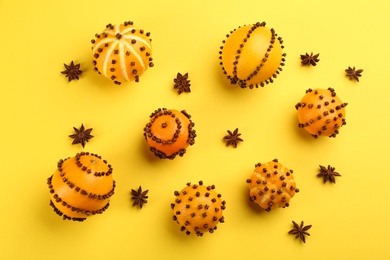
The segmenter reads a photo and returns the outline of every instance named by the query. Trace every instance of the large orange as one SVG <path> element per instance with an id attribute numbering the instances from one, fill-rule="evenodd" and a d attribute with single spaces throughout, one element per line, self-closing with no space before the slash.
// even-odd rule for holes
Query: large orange
<path id="1" fill-rule="evenodd" d="M 194 124 L 189 117 L 191 117 L 185 110 L 179 111 L 174 109 L 170 110 L 163 108 L 162 109 L 158 109 L 151 114 L 149 123 L 147 123 L 144 129 L 144 135 L 150 147 L 150 150 L 158 157 L 163 159 L 167 158 L 170 159 L 174 159 L 176 155 L 183 156 L 186 151 L 186 149 L 189 145 L 193 145 L 195 141 L 196 133 L 194 129 L 193 130 Z"/>
<path id="2" fill-rule="evenodd" d="M 221 48 L 220 55 L 221 63 L 224 72 L 230 80 L 232 84 L 237 84 L 244 88 L 248 87 L 251 88 L 261 86 L 273 82 L 273 78 L 276 78 L 284 63 L 286 54 L 282 52 L 283 44 L 282 37 L 278 37 L 274 29 L 271 29 L 265 26 L 265 22 L 252 25 L 247 25 L 234 30 L 228 37 Z"/>
<path id="3" fill-rule="evenodd" d="M 50 192 L 51 204 L 57 214 L 61 215 L 65 219 L 70 219 L 79 221 L 83 221 L 89 216 L 102 213 L 106 210 L 109 205 L 110 197 L 114 194 L 115 182 L 112 177 L 112 167 L 98 155 L 86 152 L 80 152 L 74 157 L 59 161 L 56 170 L 52 176 L 48 178 L 48 184 Z"/>
<path id="4" fill-rule="evenodd" d="M 119 84 L 125 81 L 139 81 L 139 77 L 144 73 L 149 66 L 153 66 L 151 54 L 152 54 L 151 40 L 149 37 L 150 33 L 147 33 L 143 30 L 133 26 L 133 22 L 126 22 L 123 24 L 114 25 L 108 24 L 105 30 L 100 34 L 96 34 L 96 39 L 92 39 L 93 63 L 95 71 L 114 81 L 114 83 Z"/>

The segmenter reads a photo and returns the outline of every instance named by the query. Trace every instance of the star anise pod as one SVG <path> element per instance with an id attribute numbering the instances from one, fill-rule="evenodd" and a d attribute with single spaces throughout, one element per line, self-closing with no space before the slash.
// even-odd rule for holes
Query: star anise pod
<path id="1" fill-rule="evenodd" d="M 222 139 L 227 142 L 226 143 L 227 146 L 231 145 L 235 148 L 236 148 L 238 143 L 241 142 L 243 142 L 243 140 L 241 137 L 240 139 L 241 133 L 238 133 L 238 128 L 237 128 L 232 132 L 229 130 L 227 130 L 228 135 L 227 135 Z"/>
<path id="2" fill-rule="evenodd" d="M 332 183 L 336 183 L 335 177 L 337 177 L 342 176 L 337 172 L 335 172 L 335 167 L 333 167 L 329 165 L 328 166 L 327 168 L 321 165 L 319 165 L 320 169 L 320 173 L 316 175 L 319 177 L 321 177 L 323 178 L 323 182 L 325 183 L 328 181 Z"/>
<path id="3" fill-rule="evenodd" d="M 347 78 L 348 76 L 350 80 L 354 80 L 358 82 L 359 82 L 359 77 L 363 76 L 361 74 L 363 71 L 363 69 L 357 69 L 356 71 L 355 67 L 351 68 L 352 67 L 347 67 L 349 68 L 345 70 Z"/>
<path id="4" fill-rule="evenodd" d="M 75 79 L 79 80 L 79 75 L 84 71 L 80 70 L 80 64 L 76 64 L 76 66 L 72 60 L 71 63 L 69 65 L 65 64 L 64 65 L 66 69 L 60 73 L 67 75 L 65 76 L 69 78 L 68 79 L 69 82 Z"/>
<path id="5" fill-rule="evenodd" d="M 139 208 L 142 208 L 144 203 L 145 205 L 147 202 L 148 197 L 147 194 L 149 190 L 147 190 L 143 191 L 141 186 L 139 186 L 138 190 L 136 190 L 132 189 L 131 191 L 132 197 L 130 198 L 134 201 L 132 205 L 135 206 L 139 206 Z"/>
<path id="6" fill-rule="evenodd" d="M 183 75 L 180 73 L 178 73 L 176 78 L 174 80 L 174 88 L 177 89 L 179 94 L 180 94 L 183 92 L 191 92 L 190 85 L 190 80 L 188 80 L 188 73 L 187 73 Z"/>
<path id="7" fill-rule="evenodd" d="M 305 55 L 300 55 L 301 59 L 301 64 L 304 65 L 311 66 L 309 65 L 316 66 L 319 61 L 318 56 L 319 58 L 319 53 L 314 55 L 313 56 L 313 52 L 310 54 L 306 53 Z"/>
<path id="8" fill-rule="evenodd" d="M 95 136 L 91 135 L 92 128 L 86 129 L 85 128 L 83 124 L 82 124 L 80 128 L 78 129 L 75 127 L 73 127 L 73 128 L 76 133 L 68 136 L 74 139 L 72 143 L 73 144 L 77 144 L 79 143 L 84 147 L 86 143 L 87 142 L 92 138 Z"/>
<path id="9" fill-rule="evenodd" d="M 309 236 L 311 235 L 307 232 L 312 226 L 313 225 L 309 225 L 305 226 L 303 221 L 302 220 L 299 226 L 295 221 L 292 221 L 293 225 L 294 228 L 287 233 L 295 235 L 295 238 L 299 238 L 301 241 L 305 243 L 306 241 L 305 236 Z"/>

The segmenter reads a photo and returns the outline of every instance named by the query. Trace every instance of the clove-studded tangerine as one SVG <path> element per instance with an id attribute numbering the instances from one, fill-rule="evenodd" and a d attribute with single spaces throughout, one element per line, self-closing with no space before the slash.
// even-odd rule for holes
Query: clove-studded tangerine
<path id="1" fill-rule="evenodd" d="M 292 199 L 296 192 L 300 192 L 296 185 L 293 174 L 293 170 L 287 168 L 277 161 L 279 159 L 275 159 L 267 163 L 256 163 L 254 172 L 247 181 L 249 190 L 249 196 L 250 200 L 257 204 L 262 208 L 268 211 L 277 207 L 282 208 L 288 207 L 291 199 Z"/>
<path id="2" fill-rule="evenodd" d="M 180 191 L 175 191 L 174 194 L 176 197 L 175 202 L 171 204 L 171 208 L 174 212 L 173 219 L 175 221 L 181 226 L 181 231 L 185 231 L 187 235 L 194 233 L 199 236 L 201 236 L 206 232 L 213 233 L 217 228 L 218 223 L 224 223 L 223 209 L 224 211 L 227 203 L 221 199 L 221 194 L 217 193 L 214 185 L 206 186 L 200 180 L 198 184 L 187 183 L 186 187 Z"/>
<path id="3" fill-rule="evenodd" d="M 297 103 L 295 107 L 298 111 L 298 124 L 299 128 L 303 128 L 315 138 L 322 136 L 336 137 L 341 127 L 347 123 L 345 118 L 346 114 L 345 108 L 348 104 L 342 102 L 332 87 L 327 89 L 308 89 L 300 102 Z"/>
<path id="4" fill-rule="evenodd" d="M 115 184 L 112 175 L 113 167 L 109 164 L 98 155 L 87 152 L 81 152 L 70 158 L 63 160 L 59 160 L 56 170 L 53 175 L 48 178 L 47 182 L 50 192 L 50 204 L 58 215 L 63 217 L 66 220 L 82 221 L 90 216 L 103 213 L 109 206 L 110 197 L 114 194 Z"/>
<path id="5" fill-rule="evenodd" d="M 282 71 L 284 64 L 286 54 L 282 50 L 284 47 L 282 38 L 278 36 L 274 29 L 266 27 L 266 22 L 258 23 L 241 27 L 232 31 L 227 35 L 227 39 L 223 41 L 223 45 L 220 52 L 220 59 L 223 70 L 232 84 L 237 84 L 242 88 L 250 87 L 250 89 L 265 86 L 265 84 L 272 83 L 274 78 Z"/>
<path id="6" fill-rule="evenodd" d="M 196 132 L 193 128 L 195 124 L 190 120 L 191 116 L 184 110 L 180 111 L 172 109 L 159 108 L 150 115 L 150 120 L 146 125 L 144 129 L 144 136 L 152 152 L 158 157 L 162 159 L 174 159 L 177 155 L 182 156 L 184 155 L 188 146 L 195 143 Z"/>
<path id="7" fill-rule="evenodd" d="M 151 44 L 150 33 L 136 27 L 135 27 L 131 21 L 127 21 L 122 24 L 118 24 L 114 25 L 110 24 L 106 25 L 106 29 L 101 33 L 94 36 L 97 37 L 90 42 L 92 42 L 93 60 L 94 70 L 112 80 L 116 85 L 126 81 L 139 81 L 139 77 L 150 67 L 154 65 L 152 61 L 152 48 Z"/>

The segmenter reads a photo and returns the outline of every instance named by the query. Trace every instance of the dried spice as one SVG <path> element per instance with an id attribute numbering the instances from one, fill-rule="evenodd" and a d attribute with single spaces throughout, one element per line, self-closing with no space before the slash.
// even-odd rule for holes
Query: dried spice
<path id="1" fill-rule="evenodd" d="M 314 55 L 313 56 L 313 52 L 310 54 L 306 53 L 305 55 L 300 55 L 301 59 L 301 64 L 304 65 L 311 66 L 309 65 L 316 66 L 319 61 L 318 56 L 319 58 L 319 53 Z"/>
<path id="2" fill-rule="evenodd" d="M 136 190 L 132 189 L 131 192 L 132 197 L 130 198 L 134 201 L 132 205 L 135 206 L 139 206 L 140 209 L 142 209 L 144 203 L 145 205 L 147 202 L 148 197 L 147 194 L 149 190 L 147 190 L 143 191 L 141 186 L 139 186 L 138 190 Z"/>
<path id="3" fill-rule="evenodd" d="M 83 72 L 84 71 L 80 70 L 80 64 L 76 64 L 76 66 L 72 60 L 71 63 L 69 65 L 65 64 L 64 65 L 66 69 L 60 73 L 65 74 L 66 78 L 67 76 L 69 82 L 75 79 L 79 80 L 79 74 L 80 76 Z"/>
<path id="4" fill-rule="evenodd" d="M 363 69 L 357 69 L 356 71 L 355 67 L 351 68 L 352 67 L 347 67 L 349 68 L 345 70 L 347 78 L 348 76 L 350 80 L 354 80 L 358 82 L 359 82 L 359 77 L 363 76 L 361 74 L 363 71 Z"/>
<path id="5" fill-rule="evenodd" d="M 227 146 L 231 145 L 235 148 L 236 148 L 238 143 L 241 142 L 243 142 L 243 140 L 241 137 L 240 139 L 241 133 L 238 133 L 238 128 L 237 128 L 232 132 L 229 130 L 227 130 L 228 135 L 227 135 L 222 139 L 227 142 L 226 143 Z"/>
<path id="6" fill-rule="evenodd" d="M 329 165 L 328 166 L 327 168 L 321 165 L 319 165 L 320 169 L 320 173 L 316 175 L 319 177 L 321 177 L 323 178 L 323 182 L 325 183 L 328 181 L 332 183 L 336 183 L 335 181 L 335 177 L 341 177 L 341 175 L 337 172 L 335 172 L 335 167 L 333 167 Z"/>
<path id="7" fill-rule="evenodd" d="M 174 89 L 176 89 L 178 90 L 178 94 L 180 94 L 183 92 L 191 92 L 190 85 L 190 80 L 188 80 L 188 73 L 187 73 L 183 75 L 180 73 L 178 73 L 176 78 L 174 80 Z"/>
<path id="8" fill-rule="evenodd" d="M 301 241 L 305 243 L 306 241 L 305 236 L 310 236 L 310 235 L 307 231 L 313 226 L 311 225 L 307 225 L 305 226 L 303 221 L 302 220 L 299 226 L 295 221 L 292 221 L 293 225 L 294 228 L 287 233 L 295 235 L 295 238 L 299 238 Z"/>
<path id="9" fill-rule="evenodd" d="M 87 142 L 95 136 L 91 135 L 92 128 L 86 129 L 85 128 L 83 124 L 82 124 L 80 128 L 78 129 L 75 127 L 73 127 L 75 134 L 70 135 L 68 136 L 74 139 L 72 143 L 73 144 L 78 144 L 80 143 L 82 145 L 83 149 L 86 143 Z"/>

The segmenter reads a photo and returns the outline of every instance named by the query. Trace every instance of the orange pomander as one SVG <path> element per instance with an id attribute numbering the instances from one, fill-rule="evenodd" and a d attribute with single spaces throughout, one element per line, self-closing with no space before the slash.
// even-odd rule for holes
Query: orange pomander
<path id="1" fill-rule="evenodd" d="M 264 164 L 259 163 L 255 165 L 255 170 L 251 177 L 247 181 L 249 187 L 249 191 L 250 200 L 254 202 L 267 211 L 279 207 L 288 207 L 291 199 L 299 189 L 296 188 L 296 184 L 293 175 L 293 171 L 280 164 L 276 158 L 272 161 Z"/>
<path id="2" fill-rule="evenodd" d="M 174 194 L 176 197 L 175 202 L 171 204 L 171 207 L 174 212 L 173 219 L 175 221 L 181 226 L 181 231 L 186 231 L 186 234 L 194 233 L 199 236 L 202 236 L 204 232 L 208 232 L 213 233 L 217 228 L 217 223 L 224 223 L 223 211 L 225 207 L 226 202 L 221 200 L 221 195 L 214 190 L 216 186 L 204 186 L 202 180 L 197 184 L 193 184 L 187 183 L 186 187 L 180 191 L 175 191 Z"/>
<path id="3" fill-rule="evenodd" d="M 115 182 L 112 177 L 112 167 L 98 155 L 86 152 L 80 152 L 74 157 L 59 161 L 55 172 L 47 181 L 49 187 L 51 199 L 50 204 L 54 209 L 57 214 L 68 220 L 83 221 L 89 216 L 102 213 L 108 208 L 110 197 L 114 194 Z"/>
<path id="4" fill-rule="evenodd" d="M 340 127 L 346 124 L 345 114 L 346 115 L 345 107 L 348 105 L 342 102 L 336 95 L 336 93 L 332 87 L 327 89 L 308 89 L 301 101 L 295 106 L 298 111 L 298 115 L 299 127 L 304 129 L 314 137 L 324 136 L 335 137 L 339 132 Z"/>
<path id="5" fill-rule="evenodd" d="M 103 32 L 94 36 L 97 38 L 92 40 L 93 62 L 94 70 L 112 80 L 117 84 L 120 84 L 125 81 L 139 81 L 139 77 L 146 71 L 149 66 L 153 66 L 151 54 L 152 52 L 150 33 L 145 33 L 144 30 L 134 27 L 132 22 L 126 22 L 123 24 L 114 25 L 108 24 Z"/>
<path id="6" fill-rule="evenodd" d="M 282 38 L 277 36 L 274 29 L 268 29 L 265 22 L 259 23 L 252 25 L 248 25 L 234 29 L 225 41 L 223 41 L 224 45 L 221 47 L 220 56 L 221 64 L 224 72 L 232 84 L 238 84 L 242 88 L 248 87 L 251 89 L 260 85 L 262 87 L 266 84 L 273 82 L 273 78 L 276 78 L 284 65 L 285 58 L 286 54 L 282 52 L 283 46 Z"/>
<path id="7" fill-rule="evenodd" d="M 176 155 L 183 156 L 188 146 L 195 143 L 196 132 L 193 128 L 194 124 L 190 119 L 191 116 L 184 110 L 180 111 L 176 110 L 169 110 L 164 108 L 154 111 L 150 116 L 150 122 L 146 124 L 144 131 L 144 135 L 150 147 L 150 150 L 158 157 L 162 159 L 168 158 L 169 159 L 174 159 Z"/>

